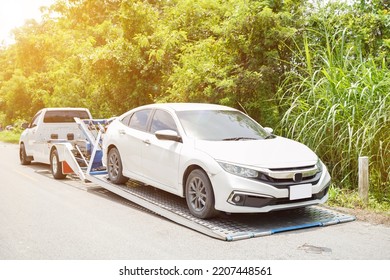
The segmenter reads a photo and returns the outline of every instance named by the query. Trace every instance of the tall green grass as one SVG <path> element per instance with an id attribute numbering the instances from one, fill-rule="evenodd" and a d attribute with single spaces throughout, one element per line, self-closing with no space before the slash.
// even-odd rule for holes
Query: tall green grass
<path id="1" fill-rule="evenodd" d="M 303 47 L 296 52 L 296 63 L 285 79 L 280 91 L 281 106 L 285 106 L 280 130 L 283 134 L 306 144 L 315 150 L 328 167 L 335 183 L 339 187 L 353 189 L 357 188 L 358 176 L 358 156 L 368 156 L 370 163 L 370 193 L 380 201 L 390 202 L 390 72 L 384 60 L 378 63 L 377 59 L 369 56 L 364 57 L 358 44 L 352 45 L 345 40 L 345 30 L 338 33 L 329 34 L 326 30 L 323 34 L 325 45 L 315 44 L 305 37 Z"/>

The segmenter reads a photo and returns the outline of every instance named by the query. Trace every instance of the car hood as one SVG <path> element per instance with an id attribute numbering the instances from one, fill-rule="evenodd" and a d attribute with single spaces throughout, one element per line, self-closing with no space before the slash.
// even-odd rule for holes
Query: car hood
<path id="1" fill-rule="evenodd" d="M 225 161 L 231 163 L 248 166 L 268 168 L 289 168 L 301 166 L 312 165 L 316 163 L 318 159 L 317 155 L 313 151 L 303 144 L 283 137 L 276 137 L 271 139 L 239 141 L 206 141 L 200 140 L 195 143 L 196 149 L 203 151 L 218 161 Z"/>

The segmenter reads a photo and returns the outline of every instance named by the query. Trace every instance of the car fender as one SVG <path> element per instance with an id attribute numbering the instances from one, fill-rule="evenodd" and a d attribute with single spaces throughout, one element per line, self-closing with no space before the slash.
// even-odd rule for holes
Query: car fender
<path id="1" fill-rule="evenodd" d="M 180 195 L 184 196 L 185 181 L 190 172 L 197 166 L 204 170 L 210 178 L 214 176 L 223 171 L 222 167 L 208 154 L 197 149 L 183 149 L 180 161 L 180 165 L 179 176 L 182 177 L 178 180 L 181 184 L 181 188 L 179 186 L 183 193 Z"/>

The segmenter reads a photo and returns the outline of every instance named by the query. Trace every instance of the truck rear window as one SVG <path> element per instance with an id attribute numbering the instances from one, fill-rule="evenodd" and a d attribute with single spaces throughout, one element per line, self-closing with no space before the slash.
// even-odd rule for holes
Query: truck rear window
<path id="1" fill-rule="evenodd" d="M 81 110 L 72 110 L 70 111 L 65 110 L 61 111 L 47 111 L 44 117 L 43 123 L 68 123 L 75 122 L 74 119 L 76 117 L 82 119 L 88 119 L 90 118 L 89 114 L 85 111 Z"/>

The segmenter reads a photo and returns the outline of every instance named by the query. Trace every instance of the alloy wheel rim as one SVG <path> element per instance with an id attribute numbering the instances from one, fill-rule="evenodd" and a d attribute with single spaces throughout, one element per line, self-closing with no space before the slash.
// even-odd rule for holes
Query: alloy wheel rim
<path id="1" fill-rule="evenodd" d="M 204 183 L 200 178 L 197 177 L 192 179 L 189 185 L 189 192 L 190 202 L 194 210 L 198 211 L 202 211 L 205 208 L 207 200 L 206 189 Z"/>
<path id="2" fill-rule="evenodd" d="M 119 170 L 119 165 L 118 158 L 115 153 L 110 156 L 109 163 L 109 172 L 112 178 L 116 178 L 118 176 Z"/>
<path id="3" fill-rule="evenodd" d="M 53 155 L 52 160 L 52 169 L 53 173 L 56 173 L 57 169 L 57 163 L 56 156 Z"/>
<path id="4" fill-rule="evenodd" d="M 21 161 L 24 161 L 25 157 L 24 156 L 23 148 L 20 148 L 20 157 Z"/>

